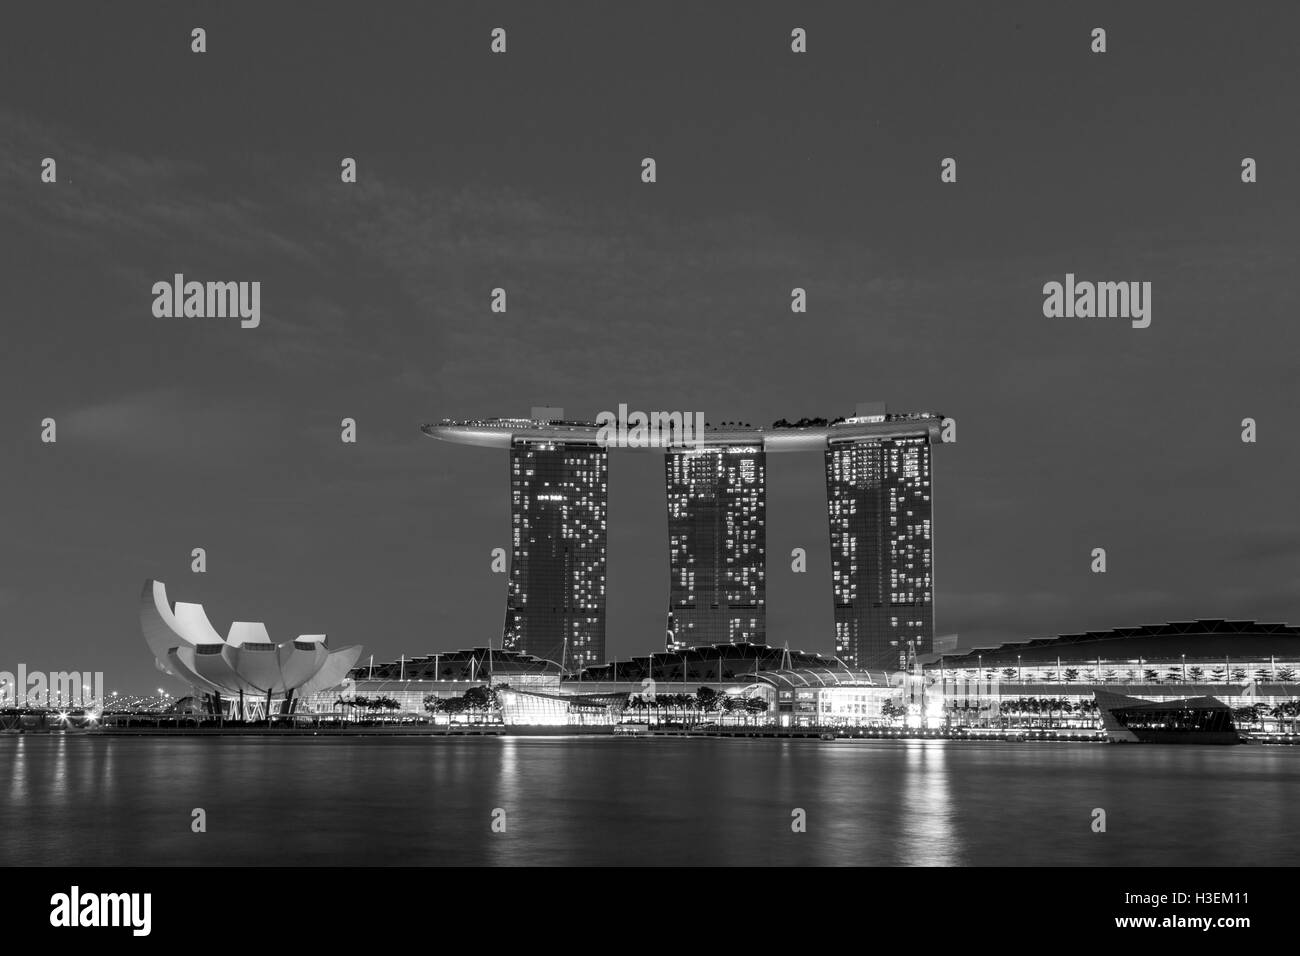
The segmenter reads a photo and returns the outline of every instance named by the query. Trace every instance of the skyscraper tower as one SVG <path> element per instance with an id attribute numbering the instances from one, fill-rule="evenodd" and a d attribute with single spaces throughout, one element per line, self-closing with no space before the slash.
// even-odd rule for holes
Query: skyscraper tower
<path id="1" fill-rule="evenodd" d="M 514 439 L 510 446 L 512 547 L 503 647 L 554 661 L 572 670 L 605 660 L 607 507 L 608 451 L 592 442 Z"/>
<path id="2" fill-rule="evenodd" d="M 673 649 L 723 643 L 766 642 L 766 457 L 761 445 L 720 445 L 685 451 L 670 451 L 664 454 L 668 517 L 670 577 L 667 647 Z"/>
<path id="3" fill-rule="evenodd" d="M 910 649 L 919 655 L 931 652 L 933 640 L 933 516 L 931 478 L 932 419 L 922 419 L 916 434 L 831 438 L 825 451 L 836 653 L 847 664 L 868 669 L 896 670 L 905 666 Z M 860 410 L 856 421 L 886 420 L 883 407 Z"/>
<path id="4" fill-rule="evenodd" d="M 766 641 L 766 456 L 770 453 L 820 453 L 825 460 L 836 652 L 844 664 L 868 670 L 900 670 L 911 653 L 928 654 L 933 648 L 933 518 L 930 456 L 933 443 L 947 439 L 947 419 L 931 412 L 887 414 L 882 404 L 863 404 L 853 417 L 782 419 L 765 428 L 732 421 L 709 427 L 700 413 L 653 412 L 601 412 L 594 421 L 567 421 L 561 408 L 534 408 L 528 418 L 447 419 L 421 427 L 426 434 L 443 441 L 509 451 L 511 482 L 512 549 L 503 642 L 506 648 L 556 661 L 569 669 L 605 661 L 608 448 L 647 448 L 665 456 L 670 575 L 666 643 L 669 648 Z M 647 422 L 668 423 L 668 441 L 648 442 Z M 689 435 L 672 426 L 698 422 Z"/>

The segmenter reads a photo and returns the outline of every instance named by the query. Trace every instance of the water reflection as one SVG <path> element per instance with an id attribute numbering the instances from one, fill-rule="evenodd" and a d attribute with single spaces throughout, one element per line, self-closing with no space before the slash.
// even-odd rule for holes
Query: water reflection
<path id="1" fill-rule="evenodd" d="M 946 758 L 951 745 L 945 740 L 905 741 L 902 789 L 906 796 L 906 806 L 900 809 L 902 837 L 899 862 L 927 866 L 957 865 L 961 862 L 959 852 L 960 846 L 954 829 L 951 784 Z"/>
<path id="2" fill-rule="evenodd" d="M 1094 745 L 868 741 L 552 738 L 421 739 L 123 738 L 24 735 L 0 737 L 0 766 L 10 782 L 0 793 L 0 863 L 7 864 L 544 864 L 952 865 L 1007 864 L 1165 865 L 1296 864 L 1300 747 L 1111 747 Z M 196 806 L 206 810 L 208 830 L 201 838 L 189 826 Z M 1106 809 L 1108 833 L 1091 832 L 1091 811 Z M 492 832 L 492 810 L 506 810 L 507 832 Z M 796 810 L 807 819 L 804 833 L 791 827 Z"/>

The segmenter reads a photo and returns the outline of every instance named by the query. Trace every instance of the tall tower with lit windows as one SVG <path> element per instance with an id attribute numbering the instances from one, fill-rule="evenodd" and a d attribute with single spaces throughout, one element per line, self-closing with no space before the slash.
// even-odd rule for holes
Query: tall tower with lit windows
<path id="1" fill-rule="evenodd" d="M 829 441 L 825 451 L 836 653 L 847 664 L 868 669 L 896 670 L 905 666 L 910 648 L 917 654 L 931 653 L 933 641 L 933 520 L 931 474 L 931 437 L 924 433 L 897 437 L 856 437 Z"/>
<path id="2" fill-rule="evenodd" d="M 882 403 L 861 403 L 853 417 L 782 419 L 765 428 L 731 421 L 708 427 L 691 444 L 646 446 L 665 456 L 670 582 L 666 643 L 669 649 L 741 642 L 766 643 L 766 454 L 771 453 L 818 453 L 825 457 L 836 652 L 844 663 L 863 669 L 895 671 L 906 664 L 910 653 L 931 653 L 934 629 L 931 452 L 933 444 L 947 440 L 947 418 L 930 412 L 887 414 Z M 459 444 L 510 450 L 512 551 L 503 644 L 508 649 L 556 661 L 569 669 L 605 662 L 608 435 L 597 422 L 567 420 L 561 408 L 535 407 L 527 418 L 444 419 L 421 427 L 431 437 Z"/>
<path id="3" fill-rule="evenodd" d="M 515 439 L 510 446 L 512 548 L 503 647 L 557 662 L 567 669 L 575 669 L 605 661 L 607 504 L 608 450 L 593 443 Z"/>
<path id="4" fill-rule="evenodd" d="M 766 462 L 764 449 L 758 445 L 723 445 L 664 453 L 668 517 L 670 577 L 667 647 L 671 649 L 727 643 L 766 642 Z"/>

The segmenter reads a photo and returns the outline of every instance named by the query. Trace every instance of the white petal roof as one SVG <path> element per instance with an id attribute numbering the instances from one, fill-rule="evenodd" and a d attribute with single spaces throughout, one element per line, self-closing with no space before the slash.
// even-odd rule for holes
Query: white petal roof
<path id="1" fill-rule="evenodd" d="M 275 645 L 262 622 L 232 622 L 227 638 L 222 640 L 199 603 L 169 603 L 163 582 L 147 580 L 141 596 L 140 614 L 142 633 L 161 670 L 188 683 L 198 691 L 230 696 L 242 693 L 256 695 L 282 695 L 289 691 L 304 695 L 339 684 L 360 657 L 362 647 L 355 645 L 330 651 L 325 634 L 304 635 L 283 644 Z"/>

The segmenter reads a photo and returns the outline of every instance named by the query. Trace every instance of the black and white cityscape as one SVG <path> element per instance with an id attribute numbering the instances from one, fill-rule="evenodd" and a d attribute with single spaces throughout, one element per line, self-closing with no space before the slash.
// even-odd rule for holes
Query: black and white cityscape
<path id="1" fill-rule="evenodd" d="M 0 172 L 7 321 L 1 359 L 0 866 L 40 900 L 14 911 L 33 926 L 169 935 L 185 870 L 356 868 L 354 913 L 422 906 L 415 886 L 378 873 L 393 867 L 864 867 L 898 871 L 881 893 L 992 912 L 1006 888 L 1027 885 L 1024 911 L 1084 914 L 1103 935 L 1163 927 L 1239 936 L 1253 926 L 1249 868 L 1300 864 L 1300 512 L 1294 505 L 1300 170 L 1298 11 L 1280 5 L 830 2 L 319 4 L 18 4 L 0 14 Z M 921 884 L 904 871 L 1054 867 L 1056 879 Z M 608 889 L 650 902 L 663 891 L 618 879 Z"/>

